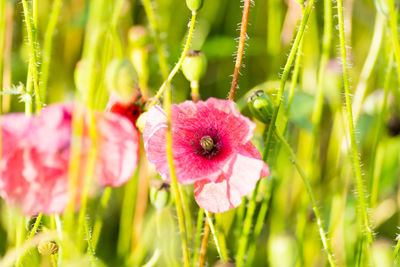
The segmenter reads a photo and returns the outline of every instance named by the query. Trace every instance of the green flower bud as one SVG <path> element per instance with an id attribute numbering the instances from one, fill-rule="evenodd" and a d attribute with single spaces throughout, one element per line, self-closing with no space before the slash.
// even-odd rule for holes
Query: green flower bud
<path id="1" fill-rule="evenodd" d="M 207 65 L 207 61 L 206 57 L 202 51 L 194 50 L 189 50 L 182 64 L 182 71 L 188 81 L 193 82 L 197 82 L 202 78 L 206 71 Z"/>
<path id="2" fill-rule="evenodd" d="M 56 254 L 58 251 L 58 246 L 56 242 L 54 241 L 48 241 L 40 243 L 39 242 L 38 248 L 38 252 L 42 255 L 47 255 L 45 256 Z"/>
<path id="3" fill-rule="evenodd" d="M 193 12 L 197 12 L 201 8 L 203 4 L 203 0 L 186 0 L 187 7 Z"/>
<path id="4" fill-rule="evenodd" d="M 152 180 L 150 183 L 150 200 L 153 206 L 158 210 L 162 209 L 170 203 L 171 199 L 170 185 L 169 184 L 159 180 Z"/>
<path id="5" fill-rule="evenodd" d="M 147 29 L 143 26 L 134 26 L 132 27 L 131 27 L 128 33 L 128 38 L 130 47 L 133 49 L 138 49 L 143 48 L 148 46 L 150 42 L 150 37 Z"/>
<path id="6" fill-rule="evenodd" d="M 272 115 L 274 110 L 272 102 L 267 94 L 262 90 L 259 90 L 252 92 L 248 99 L 248 104 L 250 111 L 253 115 L 255 117 L 259 120 L 267 124 L 268 123 L 270 122 Z"/>
<path id="7" fill-rule="evenodd" d="M 137 74 L 129 60 L 125 59 L 121 60 L 115 58 L 108 66 L 106 70 L 105 76 L 105 80 L 107 87 L 110 92 L 114 92 L 123 99 L 129 99 L 132 95 L 134 91 L 137 87 Z"/>

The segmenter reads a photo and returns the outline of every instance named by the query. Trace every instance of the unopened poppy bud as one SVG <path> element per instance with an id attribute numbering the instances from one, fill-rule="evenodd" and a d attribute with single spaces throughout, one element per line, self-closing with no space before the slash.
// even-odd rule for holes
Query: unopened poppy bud
<path id="1" fill-rule="evenodd" d="M 128 33 L 129 45 L 130 45 L 132 49 L 138 49 L 146 47 L 150 42 L 150 37 L 147 29 L 143 26 L 135 26 L 131 27 Z"/>
<path id="2" fill-rule="evenodd" d="M 188 81 L 193 82 L 197 82 L 202 78 L 206 71 L 207 65 L 207 60 L 205 55 L 202 51 L 196 50 L 189 50 L 182 64 L 182 71 Z"/>
<path id="3" fill-rule="evenodd" d="M 197 12 L 201 8 L 203 4 L 203 0 L 186 0 L 187 7 L 193 12 Z"/>
<path id="4" fill-rule="evenodd" d="M 271 119 L 273 112 L 273 105 L 268 95 L 262 90 L 259 90 L 255 91 L 249 96 L 248 101 L 248 105 L 251 113 L 259 120 L 265 123 L 269 123 Z"/>
<path id="5" fill-rule="evenodd" d="M 134 91 L 137 86 L 137 74 L 129 60 L 125 59 L 121 60 L 115 58 L 108 66 L 106 70 L 105 77 L 106 84 L 109 91 L 117 94 L 122 99 L 129 99 L 132 95 Z"/>
<path id="6" fill-rule="evenodd" d="M 38 248 L 38 252 L 42 255 L 47 255 L 45 256 L 56 254 L 58 251 L 58 246 L 56 242 L 54 241 L 48 241 L 40 243 L 39 242 Z"/>
<path id="7" fill-rule="evenodd" d="M 153 206 L 158 210 L 162 209 L 170 203 L 171 197 L 170 186 L 169 184 L 159 180 L 154 180 L 150 182 L 150 200 Z"/>
<path id="8" fill-rule="evenodd" d="M 136 126 L 138 130 L 142 133 L 143 133 L 146 125 L 147 116 L 147 112 L 145 112 L 141 114 L 136 121 Z"/>

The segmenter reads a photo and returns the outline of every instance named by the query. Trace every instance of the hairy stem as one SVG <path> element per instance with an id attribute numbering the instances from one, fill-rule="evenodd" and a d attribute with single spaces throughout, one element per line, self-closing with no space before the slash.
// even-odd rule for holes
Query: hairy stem
<path id="1" fill-rule="evenodd" d="M 247 31 L 248 19 L 251 2 L 251 0 L 244 0 L 243 12 L 241 25 L 240 36 L 237 54 L 236 55 L 236 61 L 233 76 L 232 82 L 230 90 L 228 99 L 232 101 L 234 101 L 235 96 L 238 85 L 239 76 L 240 74 L 240 70 L 242 63 L 243 56 L 245 47 L 245 43 L 247 38 Z"/>
<path id="2" fill-rule="evenodd" d="M 366 199 L 364 184 L 362 176 L 361 163 L 359 158 L 355 134 L 355 129 L 353 117 L 352 105 L 348 71 L 347 64 L 347 53 L 345 43 L 345 37 L 343 15 L 343 0 L 337 0 L 337 7 L 339 27 L 340 47 L 342 64 L 344 88 L 346 109 L 347 116 L 348 130 L 348 134 L 350 138 L 350 150 L 353 168 L 356 180 L 356 186 L 359 209 L 359 215 L 362 222 L 362 232 L 366 235 L 368 243 L 371 243 L 373 239 L 373 233 L 372 229 L 370 225 L 370 221 L 368 211 L 368 205 Z"/>
<path id="3" fill-rule="evenodd" d="M 310 198 L 313 209 L 316 219 L 319 230 L 320 237 L 323 245 L 323 247 L 327 254 L 328 259 L 330 266 L 337 266 L 333 255 L 330 243 L 327 237 L 325 232 L 320 214 L 314 194 L 310 183 L 308 179 L 300 165 L 291 147 L 280 133 L 275 129 L 275 134 L 283 146 L 288 152 L 291 159 L 302 179 L 306 187 L 306 190 Z"/>
<path id="4" fill-rule="evenodd" d="M 185 46 L 177 63 L 168 76 L 168 77 L 163 83 L 159 89 L 154 97 L 154 100 L 150 103 L 149 107 L 150 107 L 156 104 L 158 99 L 159 99 L 174 77 L 181 67 L 182 64 L 185 58 L 190 47 L 191 40 L 193 35 L 196 18 L 196 12 L 193 12 L 192 15 L 190 22 L 189 31 L 185 45 Z"/>

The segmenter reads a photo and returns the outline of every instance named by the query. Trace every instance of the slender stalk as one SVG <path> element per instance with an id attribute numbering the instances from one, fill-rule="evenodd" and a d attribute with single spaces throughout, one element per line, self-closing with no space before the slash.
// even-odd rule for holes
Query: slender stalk
<path id="1" fill-rule="evenodd" d="M 197 262 L 198 262 L 199 256 L 199 252 L 201 237 L 201 232 L 203 224 L 204 216 L 204 210 L 200 208 L 199 208 L 196 227 L 196 232 L 194 246 L 193 252 L 194 250 L 193 259 L 192 263 L 193 262 L 192 266 L 195 267 Z"/>
<path id="2" fill-rule="evenodd" d="M 24 12 L 25 22 L 27 29 L 28 41 L 29 45 L 30 59 L 29 70 L 32 74 L 32 79 L 34 90 L 36 106 L 36 113 L 40 113 L 41 108 L 42 104 L 41 104 L 39 88 L 38 73 L 38 66 L 36 49 L 38 49 L 38 45 L 35 41 L 34 37 L 35 35 L 34 31 L 36 30 L 32 24 L 32 19 L 27 1 L 28 0 L 22 0 L 22 3 Z"/>
<path id="3" fill-rule="evenodd" d="M 159 36 L 159 28 L 157 20 L 155 14 L 154 9 L 152 5 L 151 0 L 142 0 L 142 1 L 146 15 L 149 21 L 150 29 L 151 30 L 159 60 L 158 60 L 160 67 L 161 73 L 164 80 L 168 79 L 168 65 L 166 57 L 166 53 L 162 43 Z"/>
<path id="4" fill-rule="evenodd" d="M 112 187 L 109 186 L 104 189 L 104 191 L 100 200 L 100 204 L 97 209 L 95 220 L 93 228 L 92 239 L 93 246 L 93 250 L 96 250 L 97 245 L 100 235 L 103 223 L 103 220 L 104 212 L 108 204 L 112 191 Z"/>
<path id="5" fill-rule="evenodd" d="M 187 235 L 184 215 L 182 201 L 177 180 L 177 178 L 173 161 L 172 146 L 171 118 L 171 91 L 169 85 L 165 91 L 164 104 L 164 108 L 166 112 L 167 120 L 168 123 L 166 148 L 168 164 L 174 194 L 179 227 L 181 238 L 182 251 L 183 255 L 184 266 L 186 267 L 190 266 L 189 252 L 188 248 L 187 239 Z"/>
<path id="6" fill-rule="evenodd" d="M 192 100 L 196 103 L 199 99 L 199 83 L 198 81 L 194 81 L 190 83 L 191 93 Z"/>
<path id="7" fill-rule="evenodd" d="M 392 78 L 393 66 L 393 57 L 391 54 L 387 68 L 385 77 L 384 90 L 384 96 L 383 101 L 378 119 L 377 125 L 376 136 L 373 146 L 371 148 L 372 153 L 371 157 L 370 170 L 370 175 L 372 181 L 370 202 L 370 206 L 373 207 L 375 206 L 378 196 L 378 188 L 380 176 L 375 173 L 375 166 L 377 163 L 378 146 L 379 146 L 383 130 L 383 126 L 386 113 L 387 109 L 387 105 L 389 93 L 391 88 L 390 87 Z"/>
<path id="8" fill-rule="evenodd" d="M 268 157 L 269 151 L 271 146 L 271 142 L 272 136 L 275 126 L 276 121 L 278 114 L 278 112 L 283 100 L 283 95 L 285 87 L 290 71 L 293 62 L 297 51 L 304 33 L 305 29 L 314 4 L 314 0 L 310 0 L 307 5 L 298 30 L 292 47 L 290 51 L 289 55 L 283 70 L 282 76 L 280 81 L 280 85 L 279 89 L 277 93 L 275 107 L 271 120 L 268 130 L 266 141 L 266 144 L 263 155 L 264 162 Z"/>
<path id="9" fill-rule="evenodd" d="M 42 219 L 43 215 L 42 213 L 39 213 L 36 218 L 34 225 L 27 238 L 28 240 L 34 237 L 38 229 Z"/>
<path id="10" fill-rule="evenodd" d="M 184 215 L 185 217 L 185 222 L 187 230 L 188 236 L 187 234 L 188 244 L 190 244 L 192 243 L 192 241 L 193 225 L 192 220 L 189 203 L 186 191 L 185 190 L 182 186 L 179 186 L 180 194 L 182 199 Z"/>
<path id="11" fill-rule="evenodd" d="M 40 93 L 40 97 L 44 103 L 46 103 L 47 93 L 47 87 L 48 81 L 49 71 L 51 60 L 52 47 L 54 34 L 62 4 L 62 0 L 55 0 L 53 3 L 52 9 L 49 20 L 46 30 L 44 39 L 44 43 L 42 57 L 42 63 L 40 71 L 41 72 L 39 89 Z"/>
<path id="12" fill-rule="evenodd" d="M 214 240 L 217 250 L 219 256 L 222 261 L 223 262 L 227 262 L 227 258 L 226 251 L 224 254 L 223 251 L 221 249 L 215 228 L 212 220 L 211 216 L 207 210 L 203 211 L 205 212 L 211 232 L 213 236 Z"/>
<path id="13" fill-rule="evenodd" d="M 354 109 L 353 113 L 355 122 L 357 122 L 361 109 L 363 100 L 364 100 L 366 93 L 368 79 L 370 78 L 372 72 L 376 62 L 380 49 L 382 42 L 383 37 L 383 33 L 385 26 L 385 19 L 384 15 L 377 11 L 375 21 L 374 31 L 373 35 L 372 40 L 368 54 L 363 66 L 357 86 L 355 91 L 355 95 L 353 103 Z"/>
<path id="14" fill-rule="evenodd" d="M 252 197 L 247 208 L 246 214 L 239 239 L 238 248 L 236 258 L 236 263 L 238 267 L 242 267 L 244 263 L 245 255 L 247 251 L 247 245 L 249 237 L 250 232 L 252 227 L 253 219 L 257 204 L 256 199 L 257 192 L 260 185 L 260 182 L 258 182 L 254 191 L 253 192 Z"/>
<path id="15" fill-rule="evenodd" d="M 358 153 L 356 140 L 355 133 L 352 106 L 351 95 L 349 81 L 349 76 L 347 66 L 347 55 L 345 43 L 344 23 L 343 18 L 343 0 L 337 0 L 337 6 L 339 29 L 340 45 L 342 65 L 346 107 L 348 128 L 348 133 L 350 137 L 350 149 L 352 161 L 354 172 L 356 179 L 356 186 L 359 209 L 359 214 L 362 224 L 362 232 L 366 235 L 368 244 L 373 241 L 373 231 L 370 225 L 370 221 L 368 211 L 368 205 L 366 199 L 365 190 L 363 182 L 362 174 L 361 165 Z"/>
<path id="16" fill-rule="evenodd" d="M 203 231 L 203 237 L 201 245 L 200 255 L 199 262 L 199 267 L 203 267 L 205 264 L 205 260 L 207 251 L 208 239 L 210 231 L 210 228 L 208 220 L 206 220 L 205 223 Z"/>
<path id="17" fill-rule="evenodd" d="M 313 208 L 314 214 L 316 218 L 318 229 L 319 227 L 319 232 L 323 247 L 327 254 L 328 259 L 330 266 L 337 266 L 333 255 L 330 243 L 327 238 L 326 233 L 324 229 L 322 221 L 315 197 L 310 183 L 299 163 L 296 156 L 290 146 L 281 134 L 275 129 L 275 134 L 283 146 L 289 154 L 291 159 L 302 179 L 306 187 L 306 190 L 308 194 Z"/>
<path id="18" fill-rule="evenodd" d="M 122 258 L 129 253 L 132 234 L 132 225 L 135 207 L 135 203 L 137 198 L 138 176 L 140 167 L 138 167 L 135 173 L 133 178 L 127 183 L 125 187 L 123 200 L 122 204 L 120 220 L 118 241 L 117 246 L 117 254 L 119 258 Z M 144 159 L 140 157 L 138 166 L 141 166 L 141 161 Z"/>
<path id="19" fill-rule="evenodd" d="M 191 40 L 193 35 L 196 18 L 196 12 L 192 12 L 192 16 L 190 22 L 189 31 L 185 45 L 185 46 L 177 63 L 168 76 L 168 77 L 161 86 L 154 97 L 154 100 L 150 103 L 149 107 L 150 107 L 156 104 L 158 99 L 159 99 L 172 80 L 175 75 L 179 70 L 185 58 L 190 47 Z"/>
<path id="20" fill-rule="evenodd" d="M 266 178 L 264 179 L 269 179 L 268 182 L 268 186 L 266 192 L 265 198 L 264 198 L 258 213 L 255 224 L 252 237 L 252 242 L 249 243 L 249 246 L 247 254 L 247 261 L 246 266 L 252 266 L 256 252 L 257 244 L 257 240 L 260 235 L 264 225 L 266 216 L 269 209 L 270 204 L 270 200 L 271 198 L 274 185 L 273 186 L 274 181 L 270 178 Z"/>
<path id="21" fill-rule="evenodd" d="M 247 33 L 247 29 L 249 12 L 251 3 L 251 0 L 244 0 L 243 12 L 242 17 L 240 36 L 237 54 L 236 55 L 236 61 L 233 76 L 232 82 L 230 90 L 228 99 L 232 101 L 234 101 L 235 96 L 238 85 L 239 76 L 240 74 L 240 70 L 242 63 L 243 56 L 244 52 L 246 39 L 248 38 Z"/>
<path id="22" fill-rule="evenodd" d="M 397 68 L 398 78 L 400 81 L 400 47 L 398 29 L 398 24 L 397 26 L 398 20 L 398 12 L 396 9 L 395 0 L 388 0 L 390 22 L 389 20 L 390 26 L 391 34 L 394 51 L 395 59 L 397 63 Z"/>
<path id="23" fill-rule="evenodd" d="M 0 56 L 0 92 L 4 91 L 3 90 L 3 72 L 4 68 L 3 65 L 5 49 L 6 29 L 6 22 L 7 18 L 6 13 L 6 1 L 2 0 L 1 2 L 0 0 L 0 51 L 2 51 L 2 56 Z M 2 107 L 3 97 L 1 93 L 0 94 L 0 114 L 2 114 Z"/>
<path id="24" fill-rule="evenodd" d="M 96 262 L 94 254 L 94 247 L 92 241 L 92 237 L 90 232 L 88 220 L 86 218 L 84 221 L 84 227 L 85 235 L 87 240 L 88 246 L 88 254 L 89 252 L 91 266 L 96 266 Z"/>
<path id="25" fill-rule="evenodd" d="M 291 81 L 291 85 L 290 87 L 287 105 L 285 112 L 286 117 L 283 126 L 283 131 L 281 131 L 285 134 L 287 127 L 289 119 L 292 103 L 293 98 L 298 82 L 298 76 L 300 71 L 300 67 L 302 59 L 303 48 L 304 38 L 301 38 L 297 52 L 293 73 Z M 305 7 L 303 2 L 301 9 L 301 15 L 304 16 L 305 8 Z"/>

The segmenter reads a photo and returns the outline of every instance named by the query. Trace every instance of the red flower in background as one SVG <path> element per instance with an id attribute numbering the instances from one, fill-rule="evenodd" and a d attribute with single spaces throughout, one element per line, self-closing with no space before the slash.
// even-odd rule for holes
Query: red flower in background
<path id="1" fill-rule="evenodd" d="M 9 204 L 19 204 L 25 214 L 32 215 L 42 212 L 46 214 L 62 213 L 69 201 L 68 196 L 68 174 L 70 147 L 72 131 L 72 122 L 73 104 L 55 104 L 44 108 L 40 116 L 28 117 L 22 114 L 9 114 L 1 116 L 2 143 L 0 167 L 0 196 L 5 199 Z M 116 114 L 99 112 L 94 114 L 96 123 L 97 143 L 97 156 L 95 170 L 95 177 L 101 186 L 118 186 L 128 181 L 136 168 L 138 159 L 138 135 L 136 130 L 126 118 Z M 85 162 L 92 143 L 87 134 L 88 128 L 85 117 L 84 131 L 81 154 L 81 162 Z"/>
<path id="2" fill-rule="evenodd" d="M 212 212 L 224 212 L 241 204 L 241 198 L 252 191 L 260 177 L 269 176 L 268 166 L 261 160 L 260 154 L 250 141 L 255 127 L 254 123 L 240 113 L 232 101 L 211 98 L 204 102 L 202 101 L 197 102 L 187 101 L 171 107 L 171 121 L 173 144 L 173 158 L 178 181 L 182 184 L 194 184 L 195 199 L 199 206 Z M 167 126 L 165 113 L 160 107 L 154 106 L 148 112 L 146 126 L 143 135 L 146 153 L 149 160 L 153 164 L 164 179 L 169 179 L 169 170 L 166 155 L 166 136 Z"/>

